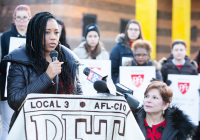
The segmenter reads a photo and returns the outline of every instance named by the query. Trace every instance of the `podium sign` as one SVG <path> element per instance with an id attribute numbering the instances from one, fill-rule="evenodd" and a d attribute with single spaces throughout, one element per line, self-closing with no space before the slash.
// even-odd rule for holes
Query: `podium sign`
<path id="1" fill-rule="evenodd" d="M 190 118 L 195 125 L 198 125 L 199 117 L 199 92 L 198 92 L 200 81 L 198 76 L 196 75 L 183 75 L 169 74 L 168 77 L 168 79 L 172 81 L 172 83 L 170 86 L 170 87 L 173 91 L 173 96 L 171 105 L 174 105 L 178 107 L 186 113 Z"/>
<path id="2" fill-rule="evenodd" d="M 142 133 L 127 103 L 123 97 L 115 96 L 94 96 L 90 97 L 81 95 L 65 95 L 43 94 L 29 94 L 27 99 L 21 111 L 8 136 L 7 140 L 13 140 L 14 137 L 17 140 L 75 140 L 95 140 L 127 140 L 138 139 L 143 140 L 144 138 Z"/>
<path id="3" fill-rule="evenodd" d="M 104 75 L 108 75 L 107 80 L 110 81 L 106 83 L 110 84 L 111 81 L 112 83 L 111 74 L 111 61 L 109 60 L 91 60 L 81 59 L 80 61 L 82 65 L 83 63 L 82 67 L 80 64 L 79 69 L 79 77 L 81 84 L 83 92 L 84 95 L 88 95 L 95 96 L 97 92 L 96 91 L 93 86 L 93 83 L 87 79 L 87 77 L 83 72 L 86 67 L 89 67 L 91 69 L 97 69 L 103 73 Z"/>
<path id="4" fill-rule="evenodd" d="M 151 79 L 152 81 L 152 78 L 155 78 L 155 67 L 151 66 L 121 66 L 120 69 L 120 83 L 126 86 L 134 91 L 134 95 L 139 101 L 141 106 L 142 103 L 143 105 L 144 93 L 145 91 L 150 82 Z"/>

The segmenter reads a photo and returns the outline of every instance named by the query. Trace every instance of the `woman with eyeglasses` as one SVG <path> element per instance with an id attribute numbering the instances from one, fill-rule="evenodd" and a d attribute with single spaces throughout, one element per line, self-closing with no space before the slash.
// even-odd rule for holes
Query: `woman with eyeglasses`
<path id="1" fill-rule="evenodd" d="M 13 19 L 13 23 L 11 23 L 11 29 L 7 31 L 5 31 L 1 37 L 1 60 L 2 60 L 3 57 L 8 54 L 9 50 L 10 40 L 11 37 L 14 37 L 25 38 L 26 36 L 27 27 L 30 19 L 31 19 L 31 14 L 30 7 L 26 5 L 20 5 L 15 8 L 12 19 Z M 0 75 L 1 97 L 1 119 L 2 123 L 1 138 L 0 138 L 1 140 L 5 140 L 7 136 L 10 122 L 11 117 L 13 113 L 13 112 L 8 105 L 7 101 L 7 97 L 4 97 L 5 88 L 6 74 L 7 63 L 3 61 L 1 61 L 0 65 Z"/>
<path id="2" fill-rule="evenodd" d="M 138 21 L 134 20 L 130 20 L 126 26 L 125 31 L 125 33 L 121 34 L 119 34 L 116 38 L 117 45 L 116 43 L 116 45 L 112 50 L 110 54 L 111 65 L 111 69 L 112 79 L 114 83 L 117 83 L 119 79 L 119 67 L 121 66 L 125 66 L 130 65 L 133 59 L 133 53 L 131 49 L 131 45 L 138 39 L 143 39 L 143 37 L 140 23 Z"/>
<path id="3" fill-rule="evenodd" d="M 194 61 L 190 62 L 190 60 L 188 56 L 186 54 L 186 50 L 187 46 L 185 42 L 186 41 L 180 40 L 175 40 L 174 42 L 173 40 L 172 46 L 171 53 L 167 60 L 163 62 L 164 64 L 162 65 L 161 72 L 163 77 L 163 81 L 167 83 L 168 85 L 172 82 L 168 81 L 168 74 L 175 74 L 192 75 L 196 75 L 198 74 L 197 69 L 194 64 Z"/>
<path id="4" fill-rule="evenodd" d="M 150 42 L 146 40 L 142 40 L 140 39 L 136 41 L 132 44 L 132 50 L 134 54 L 134 57 L 132 62 L 132 66 L 155 66 L 156 70 L 155 72 L 156 78 L 157 80 L 162 81 L 162 76 L 160 71 L 161 67 L 161 66 L 156 60 L 152 60 L 150 55 L 152 51 L 152 47 L 153 49 L 151 42 Z"/>

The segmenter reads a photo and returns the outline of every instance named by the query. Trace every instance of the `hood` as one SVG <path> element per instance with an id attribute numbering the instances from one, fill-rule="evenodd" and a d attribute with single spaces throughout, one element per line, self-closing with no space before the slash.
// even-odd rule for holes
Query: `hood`
<path id="1" fill-rule="evenodd" d="M 178 138 L 176 139 L 181 139 L 185 138 L 185 140 L 188 136 L 189 135 L 194 135 L 195 130 L 195 126 L 194 125 L 191 121 L 188 116 L 183 113 L 183 111 L 181 111 L 178 107 L 172 106 L 174 107 L 169 107 L 166 112 L 166 116 L 165 114 L 166 120 L 168 117 L 171 121 L 171 124 L 174 128 L 179 130 Z"/>
<path id="2" fill-rule="evenodd" d="M 155 66 L 156 70 L 160 70 L 161 68 L 161 64 L 159 63 L 155 60 L 150 59 L 143 65 L 146 66 Z M 135 66 L 139 66 L 138 65 L 134 58 L 133 59 L 133 64 L 131 65 Z"/>
<path id="3" fill-rule="evenodd" d="M 116 43 L 120 43 L 124 42 L 125 36 L 125 34 L 123 33 L 120 34 L 119 33 L 115 39 Z"/>

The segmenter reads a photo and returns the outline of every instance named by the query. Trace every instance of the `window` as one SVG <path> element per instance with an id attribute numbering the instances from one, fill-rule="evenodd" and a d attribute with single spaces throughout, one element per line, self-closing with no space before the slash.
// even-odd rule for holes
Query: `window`
<path id="1" fill-rule="evenodd" d="M 120 33 L 124 33 L 125 31 L 126 26 L 129 21 L 128 19 L 121 19 L 120 24 Z"/>
<path id="2" fill-rule="evenodd" d="M 83 14 L 82 25 L 82 36 L 86 35 L 85 34 L 85 27 L 91 23 L 93 23 L 97 24 L 97 16 L 95 15 L 87 14 Z"/>

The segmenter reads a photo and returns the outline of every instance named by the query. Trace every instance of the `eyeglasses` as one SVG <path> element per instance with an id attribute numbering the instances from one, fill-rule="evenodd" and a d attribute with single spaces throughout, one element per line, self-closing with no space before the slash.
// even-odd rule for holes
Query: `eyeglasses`
<path id="1" fill-rule="evenodd" d="M 141 57 L 143 58 L 148 56 L 148 54 L 134 54 L 134 57 L 138 58 Z"/>
<path id="2" fill-rule="evenodd" d="M 20 21 L 25 22 L 29 21 L 29 18 L 26 17 L 22 18 L 17 17 L 15 18 L 14 19 L 19 22 Z"/>
<path id="3" fill-rule="evenodd" d="M 135 28 L 134 28 L 130 28 L 127 30 L 132 31 L 138 32 L 140 30 Z"/>

